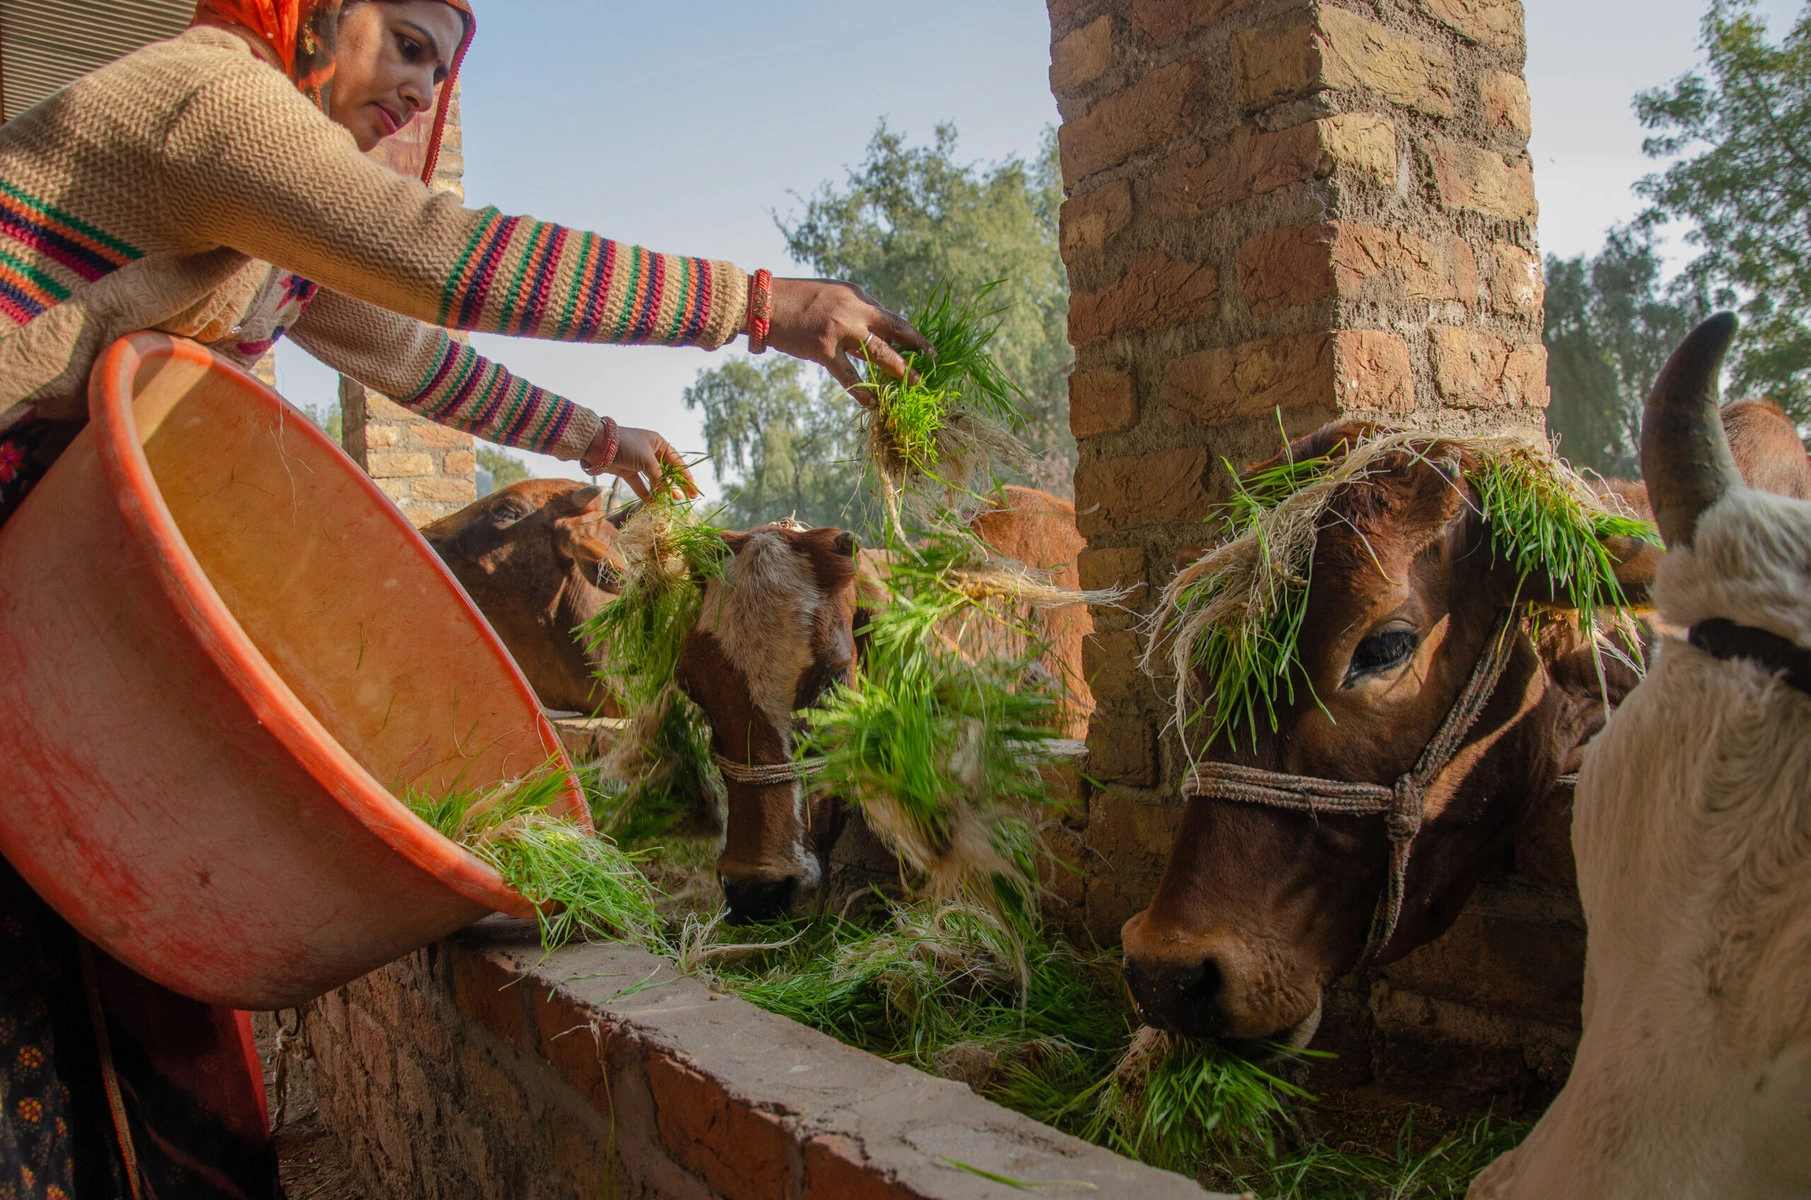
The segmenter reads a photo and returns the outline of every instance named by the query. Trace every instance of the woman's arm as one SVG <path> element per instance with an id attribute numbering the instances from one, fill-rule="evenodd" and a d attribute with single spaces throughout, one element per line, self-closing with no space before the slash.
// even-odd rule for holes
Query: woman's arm
<path id="1" fill-rule="evenodd" d="M 435 327 L 329 291 L 320 292 L 289 331 L 297 343 L 331 367 L 424 416 L 491 442 L 582 463 L 594 474 L 607 471 L 623 478 L 645 500 L 667 472 L 676 472 L 682 486 L 691 496 L 698 493 L 679 453 L 655 431 L 619 426 L 564 398 L 528 383 Z"/>
<path id="2" fill-rule="evenodd" d="M 587 454 L 603 423 L 597 414 L 523 380 L 435 327 L 328 290 L 317 295 L 289 333 L 297 343 L 328 365 L 421 415 L 495 443 L 576 462 Z"/>
<path id="3" fill-rule="evenodd" d="M 402 178 L 360 155 L 349 134 L 324 116 L 280 74 L 242 50 L 222 48 L 208 58 L 213 69 L 169 124 L 161 162 L 173 232 L 199 248 L 226 245 L 294 272 L 340 293 L 435 325 L 557 340 L 719 346 L 742 330 L 747 310 L 747 275 L 730 263 L 662 254 L 526 217 L 506 217 L 495 209 L 467 210 L 451 195 L 432 196 L 419 182 Z"/>

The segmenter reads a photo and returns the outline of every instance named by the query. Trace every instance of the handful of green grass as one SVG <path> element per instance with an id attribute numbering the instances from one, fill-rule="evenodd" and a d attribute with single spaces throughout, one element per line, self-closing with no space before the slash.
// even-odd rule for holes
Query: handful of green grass
<path id="1" fill-rule="evenodd" d="M 1023 423 L 1018 410 L 1024 393 L 1002 370 L 989 350 L 1004 309 L 985 307 L 998 282 L 961 301 L 948 283 L 941 284 L 907 315 L 936 353 L 902 352 L 916 379 L 894 379 L 868 364 L 867 373 L 875 400 L 865 417 L 869 457 L 879 479 L 883 499 L 895 532 L 901 531 L 900 496 L 928 483 L 941 489 L 946 502 L 955 495 L 991 485 L 996 470 L 1029 465 L 1031 455 L 1012 432 Z"/>
<path id="2" fill-rule="evenodd" d="M 914 552 L 900 552 L 888 571 L 889 600 L 871 614 L 856 680 L 804 714 L 807 726 L 798 754 L 821 759 L 816 782 L 858 804 L 871 826 L 912 870 L 926 877 L 933 895 L 948 897 L 966 885 L 988 904 L 1009 904 L 1034 884 L 1026 815 L 1052 799 L 1040 768 L 1057 760 L 1052 750 L 1059 699 L 1056 686 L 1038 682 L 1033 666 L 1045 646 L 1014 608 L 1020 600 L 1078 599 L 998 560 L 973 562 L 973 537 L 949 534 Z"/>
<path id="3" fill-rule="evenodd" d="M 598 769 L 604 803 L 593 806 L 598 828 L 634 841 L 689 826 L 711 826 L 721 799 L 721 787 L 709 757 L 710 731 L 703 715 L 673 682 L 683 643 L 698 614 L 705 581 L 721 573 L 728 551 L 719 531 L 687 501 L 674 499 L 671 486 L 662 489 L 623 525 L 618 545 L 627 565 L 619 595 L 580 629 L 592 653 L 607 646 L 598 675 L 629 716 L 629 725 Z"/>
<path id="4" fill-rule="evenodd" d="M 553 815 L 547 807 L 574 788 L 567 772 L 551 767 L 484 789 L 455 790 L 434 796 L 410 788 L 402 797 L 407 806 L 434 829 L 498 871 L 507 885 L 537 905 L 542 944 L 549 951 L 583 935 L 635 940 L 647 938 L 654 930 L 653 895 L 635 860 L 607 837 L 591 834 L 571 820 Z"/>

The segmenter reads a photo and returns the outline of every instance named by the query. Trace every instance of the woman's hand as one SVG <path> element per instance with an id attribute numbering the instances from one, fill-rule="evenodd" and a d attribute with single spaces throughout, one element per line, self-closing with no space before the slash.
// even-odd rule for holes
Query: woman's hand
<path id="1" fill-rule="evenodd" d="M 907 376 L 908 367 L 896 347 L 933 355 L 934 349 L 907 320 L 879 305 L 859 287 L 837 281 L 775 278 L 771 286 L 772 302 L 768 344 L 784 353 L 822 365 L 856 400 L 869 407 L 874 403 L 871 385 L 864 384 L 853 359 L 865 356 L 883 372 L 899 379 Z"/>
<path id="2" fill-rule="evenodd" d="M 696 498 L 700 493 L 680 455 L 663 436 L 654 431 L 618 426 L 616 430 L 616 453 L 608 465 L 594 469 L 589 464 L 601 458 L 607 450 L 606 428 L 600 428 L 581 461 L 581 466 L 591 475 L 607 472 L 623 478 L 639 498 L 646 501 L 662 481 L 663 468 L 670 468 L 678 476 L 685 498 Z"/>

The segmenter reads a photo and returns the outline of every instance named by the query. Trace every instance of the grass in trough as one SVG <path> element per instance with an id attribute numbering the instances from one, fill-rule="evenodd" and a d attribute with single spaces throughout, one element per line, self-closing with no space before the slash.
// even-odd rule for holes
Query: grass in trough
<path id="1" fill-rule="evenodd" d="M 876 1055 L 966 1083 L 979 1094 L 1027 1116 L 1155 1166 L 1184 1173 L 1214 1186 L 1292 1200 L 1459 1198 L 1481 1167 L 1519 1142 L 1527 1127 L 1488 1119 L 1434 1141 L 1405 1124 L 1393 1153 L 1377 1154 L 1312 1140 L 1299 1119 L 1314 1097 L 1270 1067 L 1233 1056 L 1208 1043 L 1177 1039 L 1140 1027 L 1126 1003 L 1116 956 L 1085 954 L 1040 929 L 965 903 L 923 902 L 886 907 L 860 922 L 825 916 L 734 928 L 732 943 L 691 955 L 731 993 Z M 1023 954 L 1024 976 L 1013 960 Z"/>
<path id="2" fill-rule="evenodd" d="M 543 946 L 550 951 L 581 935 L 640 941 L 654 932 L 654 895 L 636 861 L 608 837 L 591 834 L 571 820 L 548 813 L 548 806 L 568 793 L 574 783 L 564 770 L 550 766 L 521 778 L 482 789 L 455 789 L 439 796 L 408 789 L 402 799 L 412 811 L 440 833 L 498 871 L 506 884 L 539 907 L 538 919 Z"/>

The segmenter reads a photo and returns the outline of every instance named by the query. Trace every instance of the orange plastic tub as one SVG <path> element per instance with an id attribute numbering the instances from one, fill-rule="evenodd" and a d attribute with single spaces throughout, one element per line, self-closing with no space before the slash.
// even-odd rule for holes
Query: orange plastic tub
<path id="1" fill-rule="evenodd" d="M 115 957 L 162 985 L 210 1003 L 261 1011 L 301 1003 L 495 910 L 527 917 L 534 910 L 489 868 L 415 818 L 392 791 L 484 786 L 565 758 L 525 679 L 457 583 L 386 496 L 328 438 L 255 379 L 190 342 L 143 333 L 114 344 L 90 379 L 90 424 L 0 533 L 0 752 L 5 758 L 0 851 L 69 922 Z M 585 821 L 582 797 L 571 793 L 566 811 Z"/>

